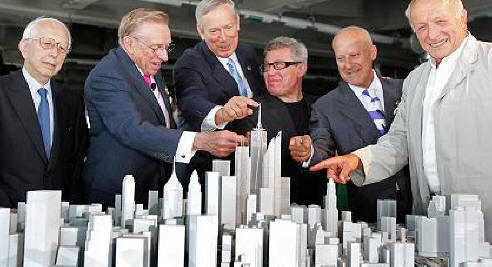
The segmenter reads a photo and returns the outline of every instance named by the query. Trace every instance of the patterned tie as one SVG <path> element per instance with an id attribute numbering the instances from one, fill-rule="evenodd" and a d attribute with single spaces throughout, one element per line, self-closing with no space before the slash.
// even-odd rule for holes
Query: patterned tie
<path id="1" fill-rule="evenodd" d="M 371 101 L 370 108 L 367 110 L 371 118 L 374 122 L 381 135 L 383 135 L 387 133 L 387 131 L 385 127 L 385 120 L 384 113 L 383 113 L 380 99 L 376 96 L 372 97 L 367 89 L 363 89 L 362 95 L 366 96 L 367 98 L 368 96 Z"/>
<path id="2" fill-rule="evenodd" d="M 38 109 L 37 113 L 38 119 L 40 126 L 43 139 L 44 147 L 47 158 L 51 157 L 50 156 L 51 142 L 50 123 L 49 104 L 47 98 L 47 90 L 43 88 L 39 88 L 37 92 L 41 96 L 41 100 Z"/>
<path id="3" fill-rule="evenodd" d="M 165 105 L 164 100 L 162 96 L 159 91 L 160 90 L 156 90 L 152 89 L 152 85 L 150 76 L 149 74 L 145 74 L 143 77 L 145 82 L 152 91 L 152 92 L 156 98 L 159 105 L 164 115 L 167 129 L 168 128 L 170 128 L 170 122 L 169 113 L 166 108 Z"/>
<path id="4" fill-rule="evenodd" d="M 230 58 L 229 57 L 227 64 L 229 72 L 236 82 L 237 83 L 239 92 L 241 96 L 248 96 L 247 90 L 244 84 L 244 82 L 243 80 L 237 71 L 234 61 Z"/>

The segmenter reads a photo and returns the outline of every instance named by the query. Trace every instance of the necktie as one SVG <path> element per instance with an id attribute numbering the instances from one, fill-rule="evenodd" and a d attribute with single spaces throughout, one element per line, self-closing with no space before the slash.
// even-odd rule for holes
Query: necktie
<path id="1" fill-rule="evenodd" d="M 229 72 L 236 82 L 237 83 L 239 92 L 241 96 L 248 96 L 247 90 L 244 84 L 244 82 L 243 80 L 237 71 L 234 61 L 230 58 L 229 57 L 227 64 Z"/>
<path id="2" fill-rule="evenodd" d="M 380 99 L 376 96 L 372 97 L 367 89 L 363 89 L 362 95 L 367 97 L 371 100 L 368 110 L 367 110 L 371 118 L 374 122 L 381 135 L 387 134 L 387 130 L 385 128 L 385 120 L 384 113 L 383 113 Z"/>
<path id="3" fill-rule="evenodd" d="M 45 153 L 48 159 L 50 157 L 51 141 L 50 127 L 50 123 L 49 104 L 47 98 L 47 90 L 43 88 L 39 88 L 37 92 L 41 96 L 41 100 L 38 109 L 37 113 L 38 119 L 40 126 L 44 145 Z"/>
<path id="4" fill-rule="evenodd" d="M 169 113 L 166 108 L 165 105 L 164 100 L 162 96 L 159 92 L 159 90 L 153 90 L 151 84 L 152 86 L 150 75 L 148 74 L 146 74 L 142 77 L 144 77 L 144 80 L 148 86 L 152 91 L 152 92 L 156 98 L 159 105 L 165 117 L 165 120 L 167 128 L 170 128 L 170 124 Z"/>

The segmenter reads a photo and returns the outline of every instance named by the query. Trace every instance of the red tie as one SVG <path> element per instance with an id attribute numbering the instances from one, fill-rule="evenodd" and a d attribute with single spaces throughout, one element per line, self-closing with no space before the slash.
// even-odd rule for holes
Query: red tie
<path id="1" fill-rule="evenodd" d="M 148 86 L 150 89 L 151 87 L 151 79 L 149 74 L 145 74 L 144 76 L 144 80 Z"/>

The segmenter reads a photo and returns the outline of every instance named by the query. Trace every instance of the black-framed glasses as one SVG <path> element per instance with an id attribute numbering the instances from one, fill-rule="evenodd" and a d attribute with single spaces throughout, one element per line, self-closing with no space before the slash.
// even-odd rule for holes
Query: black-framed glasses
<path id="1" fill-rule="evenodd" d="M 162 52 L 166 51 L 169 54 L 173 52 L 175 48 L 175 44 L 174 43 L 170 43 L 167 45 L 150 45 L 150 46 L 143 41 L 141 37 L 132 36 L 132 37 L 143 45 L 148 48 L 156 55 L 159 53 L 157 52 Z"/>
<path id="2" fill-rule="evenodd" d="M 67 54 L 71 51 L 70 50 L 69 48 L 64 46 L 61 42 L 56 42 L 56 40 L 52 38 L 46 37 L 34 37 L 30 38 L 26 38 L 25 40 L 38 40 L 41 47 L 44 49 L 48 50 L 49 49 L 53 49 L 56 45 L 57 51 L 57 53 L 64 54 L 66 55 Z"/>
<path id="3" fill-rule="evenodd" d="M 271 63 L 267 63 L 260 65 L 260 71 L 263 72 L 268 72 L 271 66 L 272 67 L 276 70 L 282 70 L 291 66 L 291 65 L 295 65 L 303 62 L 275 62 Z"/>

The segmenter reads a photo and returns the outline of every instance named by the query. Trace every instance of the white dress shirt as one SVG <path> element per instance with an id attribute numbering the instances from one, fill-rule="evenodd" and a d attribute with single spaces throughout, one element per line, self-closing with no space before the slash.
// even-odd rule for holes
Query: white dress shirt
<path id="1" fill-rule="evenodd" d="M 178 144 L 175 155 L 175 162 L 184 163 L 189 163 L 191 159 L 195 154 L 196 150 L 192 150 L 194 141 L 197 132 L 183 131 Z M 150 75 L 151 83 L 155 83 L 154 75 Z M 142 80 L 144 74 L 138 66 L 136 66 L 138 70 L 142 76 Z M 159 93 L 159 90 L 154 90 L 153 93 L 157 100 L 156 92 Z M 167 111 L 169 116 L 173 113 L 171 111 Z"/>
<path id="2" fill-rule="evenodd" d="M 435 146 L 435 139 L 434 118 L 433 114 L 435 106 L 439 102 L 439 98 L 452 73 L 454 70 L 458 59 L 468 38 L 467 36 L 459 48 L 448 56 L 443 59 L 437 68 L 435 61 L 432 57 L 427 64 L 431 64 L 431 68 L 423 102 L 422 135 L 423 166 L 424 174 L 427 179 L 430 191 L 434 193 L 440 193 L 440 183 L 437 171 L 436 153 Z"/>
<path id="3" fill-rule="evenodd" d="M 217 105 L 213 108 L 212 108 L 203 121 L 201 125 L 201 131 L 213 131 L 217 129 L 224 129 L 227 123 L 223 123 L 218 125 L 215 124 L 215 116 L 217 111 L 224 106 Z M 245 87 L 247 91 L 248 97 L 252 97 L 253 95 L 252 91 L 246 78 L 245 77 L 240 64 L 235 53 L 228 58 L 216 57 L 223 66 L 229 73 L 229 69 L 227 65 L 229 58 L 233 60 L 235 66 L 238 73 L 241 77 L 244 83 Z"/>
<path id="4" fill-rule="evenodd" d="M 47 98 L 49 106 L 50 128 L 50 136 L 51 136 L 50 140 L 52 145 L 53 140 L 54 126 L 54 110 L 52 92 L 50 82 L 49 80 L 46 84 L 42 85 L 31 76 L 27 70 L 23 66 L 22 71 L 23 75 L 28 85 L 35 108 L 37 114 L 37 112 L 41 101 L 41 97 L 38 92 L 38 89 L 43 88 L 47 90 Z"/>

